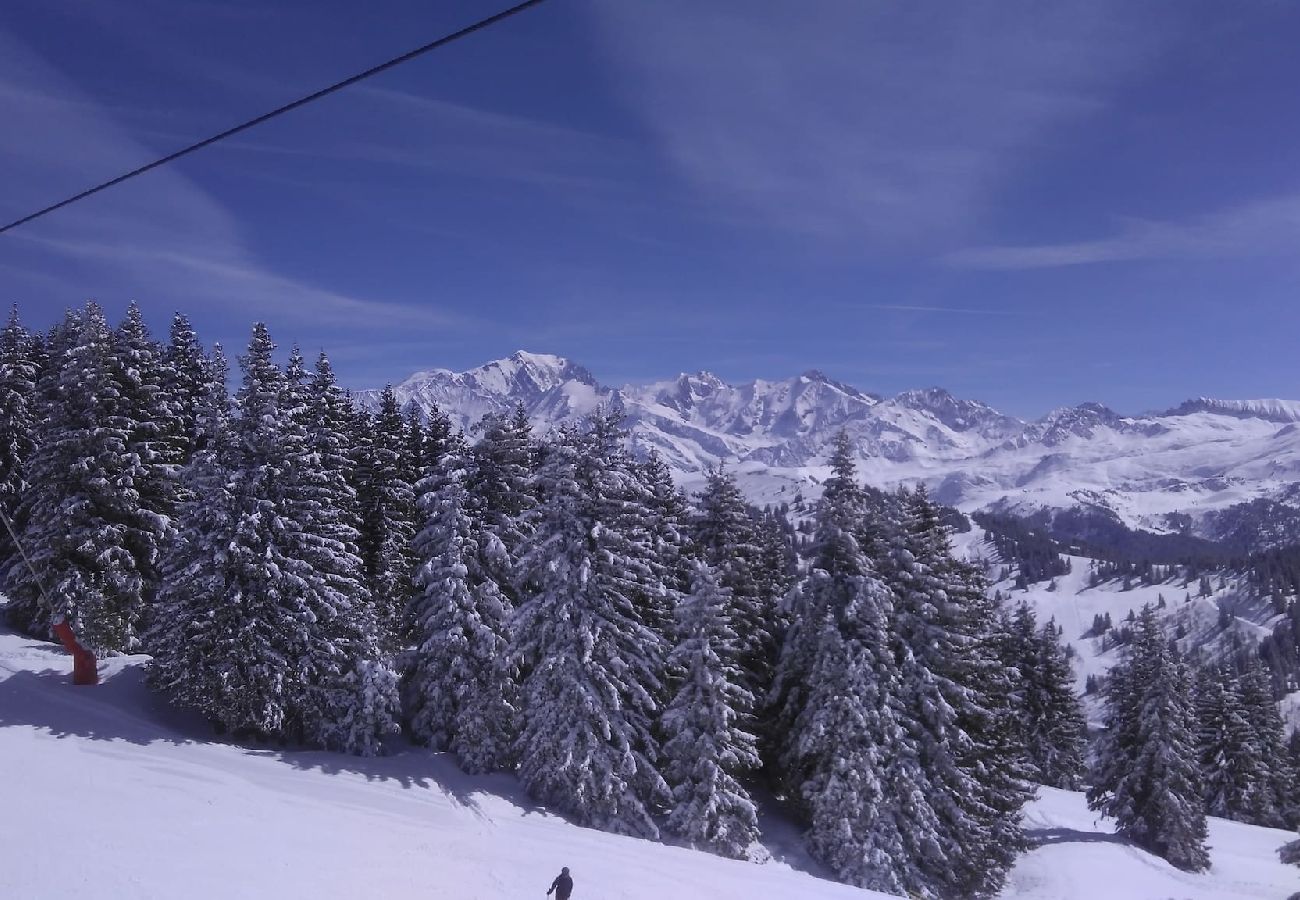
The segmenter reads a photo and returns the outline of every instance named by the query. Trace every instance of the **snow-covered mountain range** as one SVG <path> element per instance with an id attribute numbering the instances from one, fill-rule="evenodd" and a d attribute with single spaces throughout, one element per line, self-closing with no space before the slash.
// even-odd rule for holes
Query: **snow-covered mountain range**
<path id="1" fill-rule="evenodd" d="M 599 403 L 623 408 L 636 448 L 659 453 L 688 488 L 709 466 L 732 466 L 755 502 L 777 502 L 815 496 L 831 439 L 844 428 L 858 451 L 864 478 L 881 487 L 924 482 L 939 500 L 967 511 L 992 508 L 1027 513 L 1042 509 L 1093 508 L 1130 526 L 1158 531 L 1189 529 L 1206 537 L 1220 537 L 1239 526 L 1243 515 L 1288 516 L 1300 503 L 1300 401 L 1192 399 L 1164 412 L 1125 416 L 1095 402 L 1057 409 L 1030 423 L 935 387 L 884 398 L 810 371 L 789 379 L 729 384 L 707 371 L 644 385 L 604 386 L 583 366 L 554 355 L 520 352 L 462 373 L 438 369 L 415 374 L 394 388 L 402 404 L 412 401 L 427 411 L 435 403 L 463 428 L 490 412 L 510 412 L 520 402 L 541 431 L 592 411 Z M 379 392 L 361 391 L 358 399 L 372 406 Z"/>

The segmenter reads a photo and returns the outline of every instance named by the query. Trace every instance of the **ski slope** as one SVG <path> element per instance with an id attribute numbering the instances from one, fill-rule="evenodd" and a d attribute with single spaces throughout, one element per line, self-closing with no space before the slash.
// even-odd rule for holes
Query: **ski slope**
<path id="1" fill-rule="evenodd" d="M 311 898 L 412 897 L 469 900 L 541 896 L 561 865 L 570 866 L 576 881 L 574 900 L 768 900 L 883 897 L 832 883 L 800 852 L 793 828 L 769 815 L 763 824 L 771 859 L 762 865 L 730 861 L 688 850 L 579 828 L 530 804 L 510 776 L 466 777 L 442 756 L 407 747 L 376 761 L 325 753 L 219 743 L 204 724 L 166 708 L 142 683 L 143 657 L 121 657 L 101 664 L 105 683 L 89 689 L 70 686 L 70 661 L 59 648 L 0 631 L 0 766 L 6 774 L 0 800 L 0 897 L 11 898 Z M 1293 834 L 1216 821 L 1211 824 L 1214 870 L 1194 877 L 1117 841 L 1075 793 L 1044 790 L 1025 818 L 1034 838 L 1044 843 L 1016 865 L 1005 897 L 1038 900 L 1050 898 L 1283 898 L 1300 888 L 1300 869 L 1278 864 L 1275 850 Z"/>

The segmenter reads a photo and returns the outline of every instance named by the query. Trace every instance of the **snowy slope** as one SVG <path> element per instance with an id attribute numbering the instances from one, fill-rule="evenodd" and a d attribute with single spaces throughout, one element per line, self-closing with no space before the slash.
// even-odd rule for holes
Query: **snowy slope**
<path id="1" fill-rule="evenodd" d="M 1114 835 L 1110 820 L 1099 820 L 1077 793 L 1041 788 L 1039 798 L 1026 810 L 1025 827 L 1040 846 L 1023 856 L 1012 871 L 1004 897 L 1066 900 L 1222 900 L 1227 898 L 1284 900 L 1300 889 L 1300 869 L 1278 863 L 1277 849 L 1296 838 L 1293 832 L 1256 827 L 1214 818 L 1208 820 L 1212 867 L 1207 874 L 1189 874 L 1122 842 Z"/>
<path id="2" fill-rule="evenodd" d="M 493 900 L 541 895 L 561 864 L 573 868 L 576 900 L 660 900 L 667 897 L 718 900 L 824 900 L 881 896 L 824 881 L 810 874 L 788 826 L 766 821 L 766 840 L 778 861 L 755 865 L 575 827 L 528 804 L 509 776 L 466 778 L 441 756 L 409 748 L 380 760 L 214 742 L 206 727 L 168 710 L 141 685 L 142 657 L 117 658 L 104 664 L 105 683 L 95 688 L 73 688 L 68 660 L 57 648 L 0 631 L 0 766 L 6 773 L 0 820 L 0 896 L 20 898 L 312 898 L 415 897 Z M 1122 843 L 1086 809 L 1080 794 L 1044 789 L 1025 815 L 1036 848 L 1019 861 L 1004 897 L 1020 900 L 1067 898 L 1282 898 L 1300 887 L 1300 870 L 1278 864 L 1275 850 L 1293 834 L 1211 820 L 1212 872 L 1190 876 Z"/>
<path id="3" fill-rule="evenodd" d="M 576 900 L 649 900 L 696 897 L 706 884 L 711 900 L 880 897 L 813 877 L 796 848 L 791 864 L 774 860 L 762 866 L 579 828 L 528 803 L 510 776 L 466 777 L 446 757 L 410 748 L 382 759 L 216 743 L 206 725 L 172 714 L 141 684 L 143 657 L 116 658 L 104 664 L 105 683 L 95 688 L 71 687 L 69 661 L 56 647 L 0 632 L 0 766 L 6 774 L 0 825 L 0 897 L 25 898 L 287 898 L 421 897 L 461 900 L 541 896 L 562 864 L 574 872 Z M 791 847 L 797 844 L 788 829 L 775 829 Z"/>
<path id="4" fill-rule="evenodd" d="M 991 579 L 990 590 L 1002 592 L 1010 605 L 1029 604 L 1041 624 L 1052 619 L 1062 628 L 1062 641 L 1074 649 L 1073 665 L 1078 689 L 1082 691 L 1089 675 L 1104 675 L 1120 658 L 1120 650 L 1090 633 L 1094 615 L 1109 615 L 1116 629 L 1147 605 L 1151 605 L 1171 636 L 1178 632 L 1182 648 L 1209 659 L 1235 637 L 1246 645 L 1260 642 L 1281 619 L 1266 601 L 1246 601 L 1250 592 L 1240 576 L 1221 573 L 1211 578 L 1211 595 L 1198 597 L 1198 583 L 1185 584 L 1178 578 L 1148 586 L 1135 579 L 1127 589 L 1121 579 L 1110 579 L 1091 585 L 1091 558 L 1062 554 L 1070 564 L 1069 573 L 1017 589 L 1014 565 L 1006 579 L 996 580 L 1004 567 L 997 551 L 983 529 L 977 526 L 953 537 L 953 554 L 983 564 Z M 1237 611 L 1225 633 L 1220 623 L 1220 606 Z"/>
<path id="5" fill-rule="evenodd" d="M 1091 558 L 1066 555 L 1072 567 L 1069 573 L 1022 588 L 1015 587 L 1015 567 L 1007 579 L 991 581 L 990 590 L 1000 591 L 1011 605 L 1028 603 L 1040 624 L 1052 620 L 1062 627 L 1062 642 L 1074 650 L 1072 662 L 1078 692 L 1083 693 L 1089 675 L 1104 676 L 1121 658 L 1122 648 L 1090 632 L 1094 616 L 1109 615 L 1115 629 L 1121 627 L 1130 614 L 1136 616 L 1146 604 L 1152 605 L 1168 636 L 1177 638 L 1181 649 L 1205 664 L 1221 658 L 1243 646 L 1254 646 L 1271 633 L 1283 617 L 1275 612 L 1268 598 L 1259 598 L 1242 575 L 1221 572 L 1210 578 L 1211 595 L 1200 597 L 1197 583 L 1185 584 L 1178 578 L 1148 586 L 1135 579 L 1127 589 L 1121 579 L 1111 579 L 1092 586 L 1090 576 Z M 993 580 L 1003 570 L 996 550 L 979 526 L 953 537 L 953 551 L 960 557 L 983 563 Z M 1292 728 L 1300 728 L 1300 691 L 1278 702 L 1283 718 Z M 1085 697 L 1085 704 L 1092 725 L 1101 725 L 1100 697 Z M 1225 623 L 1221 617 L 1222 610 L 1230 613 Z"/>
<path id="6" fill-rule="evenodd" d="M 976 401 L 957 398 L 940 389 L 913 390 L 885 399 L 810 371 L 789 379 L 732 385 L 705 371 L 647 385 L 602 386 L 586 368 L 558 356 L 521 352 L 460 374 L 440 369 L 415 374 L 394 389 L 400 400 L 428 408 L 435 403 L 465 428 L 488 412 L 507 412 L 520 402 L 542 432 L 602 404 L 624 409 L 636 448 L 659 452 L 686 487 L 696 486 L 704 469 L 724 462 L 735 468 L 748 495 L 757 502 L 793 501 L 801 491 L 815 496 L 830 440 L 844 428 L 857 448 L 864 478 L 882 487 L 925 482 L 938 500 L 968 511 L 996 506 L 1020 512 L 1086 506 L 1107 511 L 1129 526 L 1161 531 L 1174 527 L 1169 514 L 1186 514 L 1208 534 L 1207 515 L 1261 498 L 1300 506 L 1300 401 L 1194 399 L 1166 412 L 1127 417 L 1094 402 L 1055 410 L 1036 422 L 1023 422 Z M 357 398 L 372 406 L 379 394 L 362 390 Z"/>

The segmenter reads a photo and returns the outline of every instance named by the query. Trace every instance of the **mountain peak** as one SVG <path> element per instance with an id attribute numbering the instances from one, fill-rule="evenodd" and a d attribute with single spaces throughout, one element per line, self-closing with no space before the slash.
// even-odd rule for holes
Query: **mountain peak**
<path id="1" fill-rule="evenodd" d="M 1231 416 L 1237 418 L 1255 418 L 1285 424 L 1300 422 L 1300 401 L 1278 399 L 1222 400 L 1203 396 L 1188 400 L 1165 413 L 1165 415 L 1180 416 L 1198 413 L 1210 413 Z"/>
<path id="2" fill-rule="evenodd" d="M 540 368 L 562 369 L 570 366 L 569 359 L 554 354 L 538 353 L 522 350 L 517 350 L 507 358 L 522 365 L 528 365 Z"/>
<path id="3" fill-rule="evenodd" d="M 991 438 L 1009 437 L 1020 431 L 1025 425 L 1019 420 L 1006 415 L 979 401 L 959 399 L 943 388 L 932 387 L 904 391 L 893 398 L 892 404 L 927 413 L 952 430 L 961 432 L 973 431 Z"/>
<path id="4" fill-rule="evenodd" d="M 503 359 L 495 360 L 477 368 L 459 374 L 462 379 L 475 379 L 486 388 L 499 390 L 503 393 L 514 393 L 521 388 L 527 391 L 548 391 L 568 381 L 575 381 L 593 387 L 597 384 L 594 376 L 583 367 L 563 357 L 551 354 L 536 353 L 520 350 Z"/>
<path id="5" fill-rule="evenodd" d="M 682 483 L 692 485 L 709 466 L 735 465 L 754 501 L 787 502 L 799 496 L 836 434 L 846 432 L 862 460 L 862 476 L 878 486 L 923 483 L 942 492 L 943 500 L 972 510 L 1012 499 L 1024 507 L 1072 508 L 1084 503 L 1105 506 L 1135 527 L 1146 527 L 1168 511 L 1201 513 L 1239 497 L 1271 497 L 1300 478 L 1300 401 L 1194 399 L 1165 414 L 1123 416 L 1096 401 L 1060 408 L 1030 424 L 936 386 L 904 391 L 886 400 L 837 381 L 816 368 L 782 379 L 729 383 L 708 370 L 680 374 L 666 380 L 614 389 L 600 384 L 589 371 L 564 356 L 522 350 L 460 373 L 440 368 L 416 374 L 395 388 L 400 403 L 413 402 L 427 413 L 439 408 L 460 428 L 469 429 L 485 415 L 509 414 L 521 404 L 539 434 L 604 406 L 622 408 L 634 453 L 658 452 Z M 380 392 L 358 392 L 359 402 L 374 407 Z"/>

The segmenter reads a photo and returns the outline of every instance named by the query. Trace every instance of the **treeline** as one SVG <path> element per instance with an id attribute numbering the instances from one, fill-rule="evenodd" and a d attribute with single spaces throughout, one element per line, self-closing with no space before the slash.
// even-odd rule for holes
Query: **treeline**
<path id="1" fill-rule="evenodd" d="M 1071 570 L 1067 554 L 1092 558 L 1087 580 L 1092 588 L 1107 582 L 1122 582 L 1126 589 L 1136 585 L 1179 584 L 1185 592 L 1184 598 L 1211 596 L 1214 581 L 1222 588 L 1228 573 L 1240 574 L 1254 595 L 1268 599 L 1276 615 L 1290 614 L 1300 590 L 1300 542 L 1253 553 L 1187 534 L 1157 534 L 1131 529 L 1110 517 L 1088 509 L 1040 511 L 1028 516 L 986 512 L 972 516 L 987 533 L 1003 564 L 1001 579 L 1014 577 L 1017 588 L 1059 577 Z M 1299 646 L 1285 622 L 1275 634 L 1270 663 L 1275 670 L 1300 675 Z"/>
<path id="2" fill-rule="evenodd" d="M 468 772 L 513 771 L 536 799 L 586 825 L 652 838 L 666 830 L 705 850 L 742 857 L 758 834 L 752 786 L 766 782 L 805 826 L 810 850 L 846 882 L 900 894 L 935 897 L 992 895 L 1024 843 L 1018 815 L 1036 780 L 1074 787 L 1082 769 L 1082 720 L 1056 627 L 1000 611 L 979 568 L 952 558 L 942 514 L 923 492 L 880 493 L 857 484 L 849 442 L 841 435 L 809 532 L 798 535 L 781 513 L 748 507 L 729 472 L 713 471 L 698 496 L 684 497 L 659 459 L 632 456 L 617 417 L 600 413 L 541 437 L 522 414 L 488 417 L 468 435 L 457 434 L 444 415 L 402 410 L 388 390 L 373 413 L 358 409 L 339 386 L 323 353 L 311 365 L 295 350 L 281 368 L 265 326 L 255 326 L 233 397 L 221 348 L 205 353 L 185 318 L 177 316 L 167 342 L 155 342 L 134 306 L 115 328 L 92 303 L 41 336 L 28 333 L 13 315 L 0 340 L 0 509 L 13 523 L 26 556 L 9 542 L 1 548 L 10 622 L 40 636 L 65 617 L 95 650 L 152 653 L 149 683 L 225 732 L 371 754 L 395 733 L 454 755 Z"/>
<path id="3" fill-rule="evenodd" d="M 1022 589 L 1029 585 L 1058 577 L 1067 573 L 1070 565 L 1060 546 L 1046 531 L 1043 523 L 1036 523 L 1022 517 L 986 512 L 974 514 L 973 518 L 986 532 L 997 551 L 1000 559 L 1007 566 L 1015 566 L 1015 586 Z M 1011 577 L 1009 569 L 1003 577 Z"/>
<path id="4" fill-rule="evenodd" d="M 1154 533 L 1130 528 L 1108 514 L 1084 508 L 1042 510 L 1026 516 L 988 512 L 977 513 L 972 518 L 986 530 L 1005 564 L 1015 567 L 1017 587 L 1057 578 L 1068 571 L 1068 555 L 1089 557 L 1099 563 L 1094 570 L 1107 579 L 1122 578 L 1142 579 L 1146 583 L 1158 583 L 1175 571 L 1186 577 L 1197 578 L 1204 572 L 1230 567 L 1245 570 L 1252 562 L 1245 554 L 1235 553 L 1212 541 L 1182 533 Z"/>

